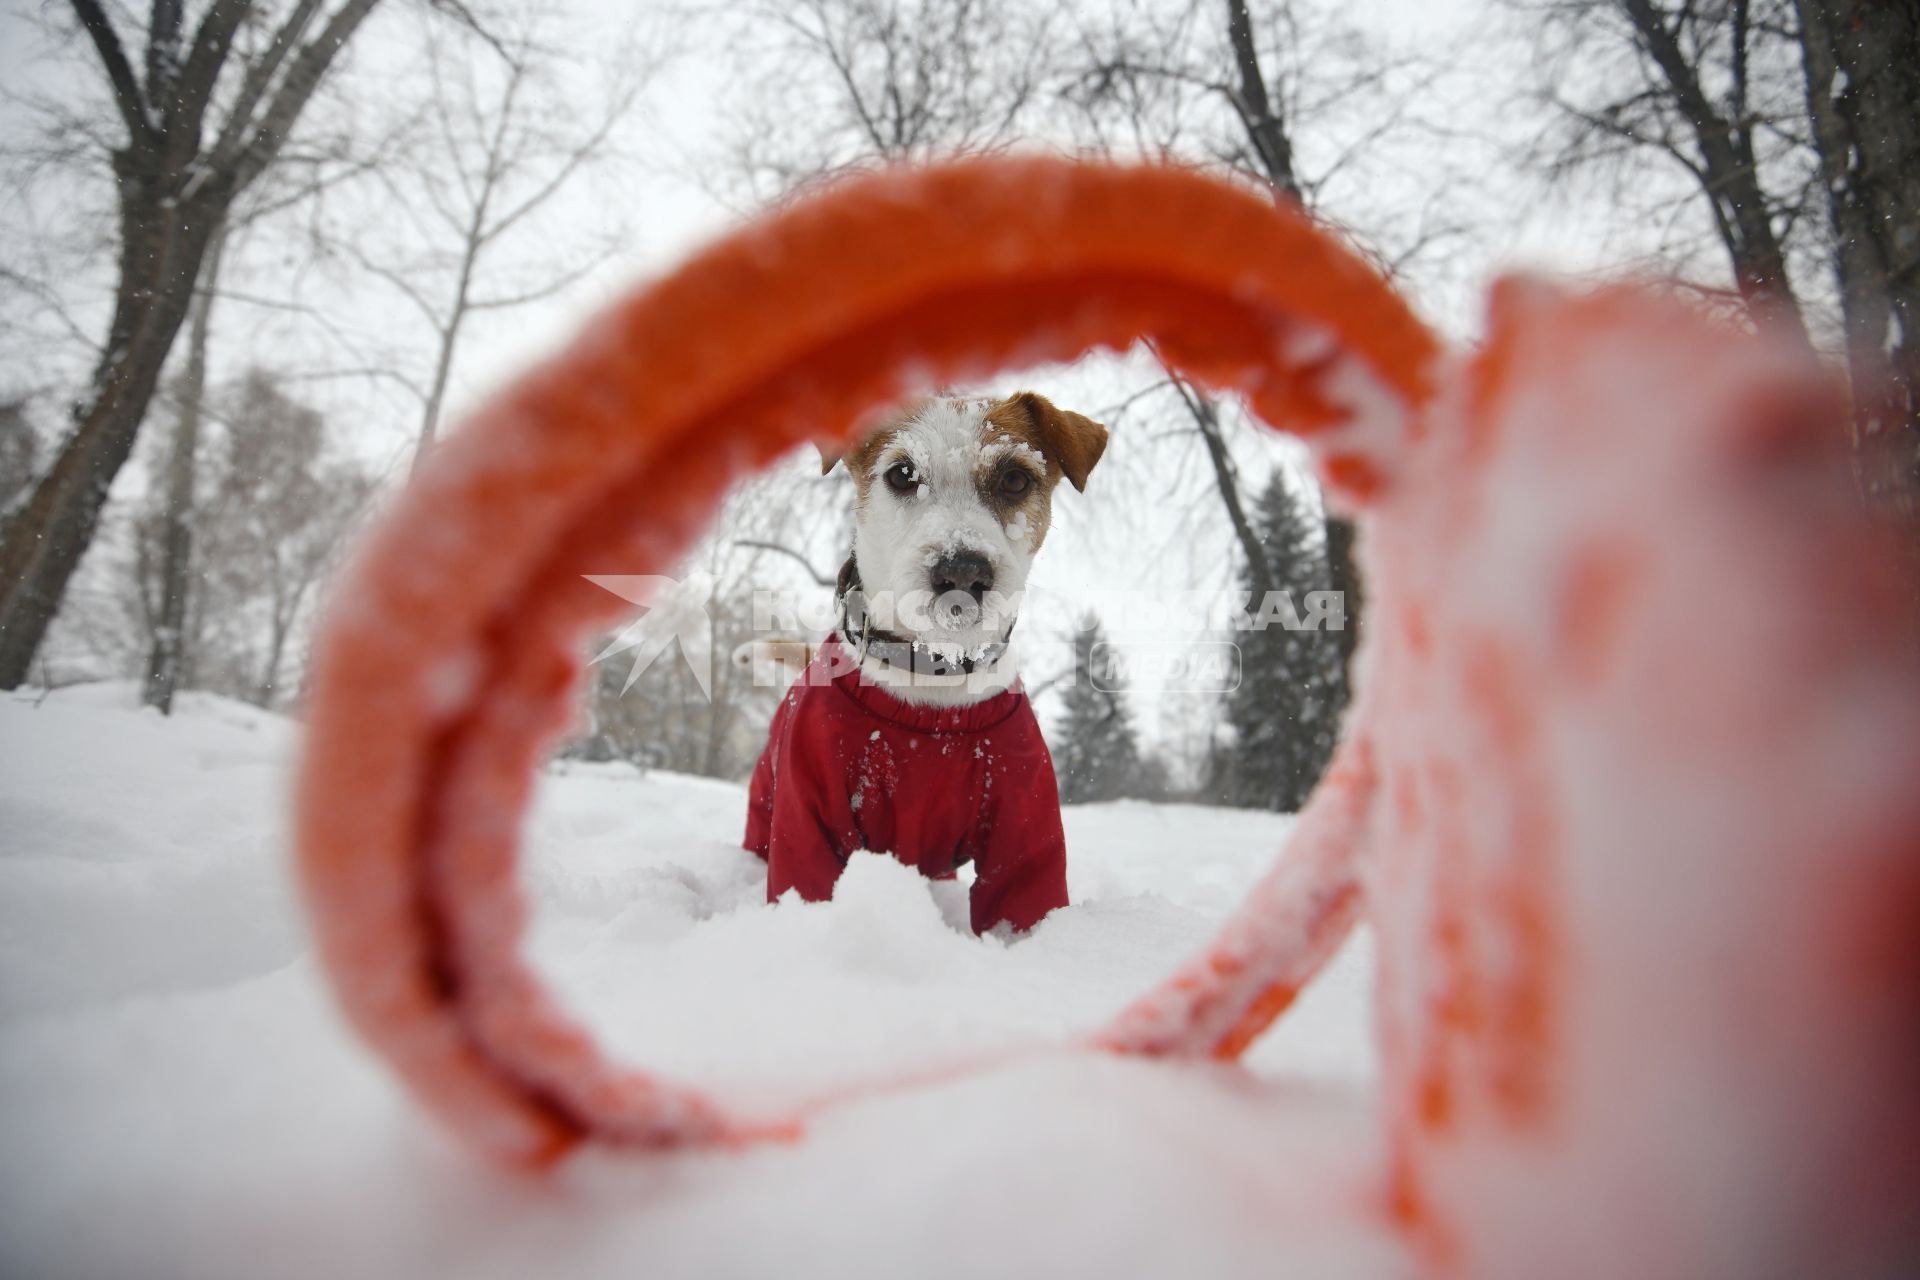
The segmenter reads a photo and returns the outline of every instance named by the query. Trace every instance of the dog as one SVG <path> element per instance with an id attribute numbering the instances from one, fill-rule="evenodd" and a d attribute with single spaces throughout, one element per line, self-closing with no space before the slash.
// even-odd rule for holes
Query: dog
<path id="1" fill-rule="evenodd" d="M 1082 492 L 1107 445 L 1107 428 L 1032 391 L 997 399 L 938 397 L 914 403 L 888 418 L 843 455 L 823 451 L 823 475 L 844 464 L 855 483 L 855 543 L 836 584 L 839 624 L 783 698 L 752 780 L 744 846 L 767 861 L 769 901 L 791 890 L 810 902 L 829 899 L 848 858 L 859 849 L 885 851 L 933 878 L 950 879 L 969 861 L 976 867 L 969 917 L 976 934 L 1004 925 L 1023 932 L 1067 900 L 1064 838 L 1052 762 L 1019 675 L 1011 638 L 1031 567 L 1050 527 L 1052 494 L 1063 479 Z"/>

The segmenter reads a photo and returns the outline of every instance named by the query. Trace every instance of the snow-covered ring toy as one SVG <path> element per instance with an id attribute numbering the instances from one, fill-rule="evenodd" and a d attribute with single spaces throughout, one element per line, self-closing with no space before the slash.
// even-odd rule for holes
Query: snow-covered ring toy
<path id="1" fill-rule="evenodd" d="M 1233 1058 L 1260 1034 L 1359 919 L 1378 933 L 1380 1034 L 1391 1150 L 1379 1204 L 1433 1268 L 1528 1276 L 1826 1274 L 1912 1259 L 1920 1159 L 1920 685 L 1896 630 L 1898 590 L 1841 494 L 1835 403 L 1805 354 L 1720 330 L 1672 302 L 1629 288 L 1571 297 L 1526 281 L 1495 287 L 1485 349 L 1451 357 L 1366 264 L 1298 213 L 1189 171 L 1001 159 L 862 178 L 749 227 L 604 315 L 561 358 L 507 390 L 440 451 L 338 585 L 317 655 L 297 823 L 300 866 L 325 965 L 354 1024 L 439 1118 L 498 1158 L 539 1164 L 585 1139 L 652 1149 L 793 1136 L 806 1117 L 751 1117 L 686 1086 L 607 1061 L 517 955 L 528 912 L 515 876 L 521 822 L 542 755 L 572 717 L 585 637 L 624 606 L 582 574 L 667 572 L 733 482 L 824 428 L 845 432 L 905 392 L 1149 339 L 1183 372 L 1309 442 L 1328 486 L 1361 520 L 1370 605 L 1354 706 L 1333 768 L 1270 872 L 1206 952 L 1088 1041 L 1112 1052 Z"/>

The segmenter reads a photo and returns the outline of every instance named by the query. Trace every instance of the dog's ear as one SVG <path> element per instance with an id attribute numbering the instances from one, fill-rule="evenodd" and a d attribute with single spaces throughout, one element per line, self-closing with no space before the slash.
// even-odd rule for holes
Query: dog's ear
<path id="1" fill-rule="evenodd" d="M 821 476 L 829 475 L 836 465 L 840 463 L 844 455 L 844 449 L 838 445 L 829 445 L 816 442 L 816 448 L 821 458 Z"/>
<path id="2" fill-rule="evenodd" d="M 1041 451 L 1055 462 L 1076 490 L 1084 491 L 1088 477 L 1104 453 L 1108 438 L 1107 427 L 1078 413 L 1060 409 L 1043 396 L 1030 391 L 1017 393 L 1013 398 L 1029 415 L 1034 425 Z"/>

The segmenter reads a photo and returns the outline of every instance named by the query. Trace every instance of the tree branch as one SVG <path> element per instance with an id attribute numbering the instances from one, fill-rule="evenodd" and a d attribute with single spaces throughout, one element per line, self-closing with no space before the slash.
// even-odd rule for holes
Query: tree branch
<path id="1" fill-rule="evenodd" d="M 71 0 L 72 7 L 81 25 L 91 40 L 105 68 L 121 117 L 129 129 L 131 142 L 141 146 L 154 140 L 154 131 L 141 91 L 117 34 L 97 0 Z"/>
<path id="2" fill-rule="evenodd" d="M 215 162 L 220 165 L 230 162 L 268 89 L 287 56 L 297 45 L 315 15 L 326 0 L 300 0 L 294 10 L 275 32 L 264 53 L 249 67 L 215 148 Z"/>
<path id="3" fill-rule="evenodd" d="M 1190 386 L 1155 350 L 1157 356 L 1193 419 L 1204 444 L 1212 468 L 1217 489 L 1236 537 L 1248 559 L 1250 580 L 1255 600 L 1262 600 L 1273 590 L 1274 578 L 1265 550 L 1245 511 L 1231 457 L 1222 434 L 1217 406 Z"/>
<path id="4" fill-rule="evenodd" d="M 571 148 L 563 162 L 545 182 L 509 209 L 484 229 L 482 238 L 485 243 L 497 239 L 522 219 L 545 203 L 588 161 L 594 159 L 631 104 L 632 96 L 631 92 L 618 101 L 592 134 Z"/>
<path id="5" fill-rule="evenodd" d="M 574 267 L 562 272 L 540 285 L 517 293 L 470 299 L 467 305 L 468 311 L 479 312 L 508 309 L 543 300 L 564 291 L 612 259 L 617 250 L 615 246 L 607 245 Z"/>
<path id="6" fill-rule="evenodd" d="M 168 150 L 175 163 L 183 164 L 198 152 L 205 113 L 215 97 L 215 85 L 229 53 L 236 30 L 251 8 L 249 0 L 216 0 L 201 20 L 185 63 L 176 73 L 173 96 L 165 103 L 156 104 L 165 114 Z"/>
<path id="7" fill-rule="evenodd" d="M 164 102 L 170 94 L 174 74 L 179 70 L 178 47 L 183 18 L 183 0 L 153 0 L 149 25 L 145 65 L 148 89 L 155 99 Z"/>
<path id="8" fill-rule="evenodd" d="M 400 271 L 375 261 L 356 244 L 347 243 L 342 250 L 362 268 L 382 279 L 415 305 L 437 333 L 444 333 L 445 323 L 441 316 L 441 305 L 430 298 Z"/>
<path id="9" fill-rule="evenodd" d="M 458 24 L 466 28 L 490 46 L 505 61 L 511 63 L 515 60 L 504 44 L 483 25 L 470 7 L 461 0 L 426 0 L 430 7 L 450 15 Z"/>
<path id="10" fill-rule="evenodd" d="M 1260 160 L 1267 180 L 1277 190 L 1298 200 L 1303 195 L 1294 169 L 1292 148 L 1284 124 L 1272 103 L 1253 37 L 1248 0 L 1227 0 L 1228 32 L 1239 77 L 1237 89 L 1228 96 Z"/>
<path id="11" fill-rule="evenodd" d="M 319 84 L 329 66 L 379 0 L 348 0 L 318 35 L 302 49 L 275 92 L 255 132 L 234 163 L 234 187 L 244 187 L 275 158 L 292 127 Z"/>
<path id="12" fill-rule="evenodd" d="M 748 547 L 777 553 L 790 558 L 801 565 L 818 586 L 837 587 L 837 578 L 822 573 L 800 552 L 780 544 L 756 539 L 736 539 L 733 545 L 740 547 Z"/>

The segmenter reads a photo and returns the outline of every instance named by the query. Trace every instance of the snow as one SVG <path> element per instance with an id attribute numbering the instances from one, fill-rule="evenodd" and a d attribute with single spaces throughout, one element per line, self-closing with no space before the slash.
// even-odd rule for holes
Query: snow
<path id="1" fill-rule="evenodd" d="M 798 1144 L 731 1154 L 653 1157 L 591 1152 L 541 1180 L 483 1167 L 430 1123 L 336 1017 L 304 937 L 284 851 L 284 794 L 298 727 L 244 705 L 188 694 L 170 721 L 137 709 L 131 686 L 102 684 L 0 703 L 0 1274 L 279 1275 L 977 1275 L 990 1270 L 1064 1274 L 1403 1275 L 1409 1262 L 1365 1211 L 1378 1174 L 1368 1019 L 1371 952 L 1357 940 L 1241 1069 L 1162 1065 L 1046 1048 L 1106 1018 L 1201 945 L 1263 867 L 1287 826 L 1275 815 L 1129 803 L 1067 810 L 1074 904 L 1023 938 L 974 938 L 964 927 L 964 883 L 933 884 L 876 855 L 857 859 L 834 903 L 766 905 L 760 863 L 735 846 L 745 803 L 740 786 L 609 765 L 557 765 L 545 778 L 528 834 L 527 882 L 539 905 L 530 954 L 611 1048 L 745 1105 L 806 1099 L 871 1076 L 962 1060 L 987 1064 L 977 1073 L 836 1106 Z"/>

